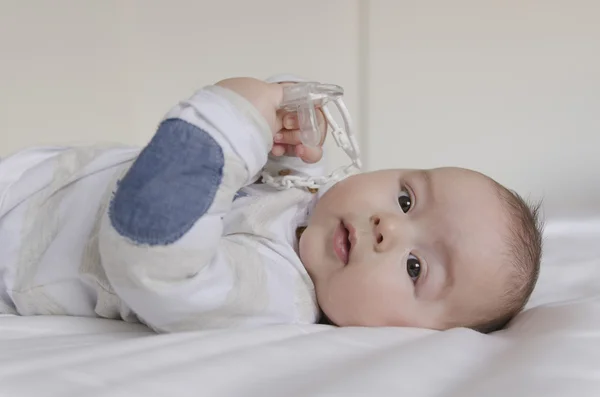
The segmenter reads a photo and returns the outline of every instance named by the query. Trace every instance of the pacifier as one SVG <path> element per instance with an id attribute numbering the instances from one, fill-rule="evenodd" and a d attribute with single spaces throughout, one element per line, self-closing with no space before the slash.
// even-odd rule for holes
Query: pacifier
<path id="1" fill-rule="evenodd" d="M 336 180 L 342 179 L 355 171 L 360 170 L 362 166 L 358 144 L 354 136 L 352 121 L 348 111 L 342 99 L 344 92 L 343 88 L 337 85 L 314 82 L 301 82 L 283 86 L 283 97 L 280 109 L 284 111 L 297 113 L 302 144 L 309 147 L 315 147 L 321 144 L 328 128 L 336 143 L 346 154 L 351 159 L 351 165 L 339 168 L 328 176 L 316 177 L 285 176 L 276 178 L 269 175 L 263 175 L 263 182 L 279 188 L 289 188 L 293 186 L 313 188 L 317 188 Z M 329 106 L 334 106 L 341 116 L 345 128 L 341 128 L 332 115 Z M 323 132 L 319 126 L 317 114 L 319 108 L 323 112 L 327 127 Z"/>

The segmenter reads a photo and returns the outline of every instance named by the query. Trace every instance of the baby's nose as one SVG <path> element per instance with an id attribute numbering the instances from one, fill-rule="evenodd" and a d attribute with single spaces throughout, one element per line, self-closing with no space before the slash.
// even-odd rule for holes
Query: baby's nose
<path id="1" fill-rule="evenodd" d="M 375 215 L 371 217 L 371 222 L 374 239 L 374 247 L 376 251 L 381 252 L 389 250 L 397 243 L 400 226 L 400 223 L 396 216 L 389 214 L 383 214 L 379 215 Z"/>

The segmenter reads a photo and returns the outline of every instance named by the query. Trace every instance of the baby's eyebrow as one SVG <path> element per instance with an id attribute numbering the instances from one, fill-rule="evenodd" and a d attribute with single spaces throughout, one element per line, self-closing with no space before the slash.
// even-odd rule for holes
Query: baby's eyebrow
<path id="1" fill-rule="evenodd" d="M 452 255 L 452 248 L 444 241 L 439 240 L 429 248 L 435 252 L 431 257 L 434 260 L 428 263 L 430 273 L 435 275 L 433 280 L 429 280 L 430 284 L 427 288 L 429 290 L 427 300 L 436 301 L 444 299 L 452 289 L 454 282 L 454 263 Z"/>
<path id="2" fill-rule="evenodd" d="M 435 290 L 432 296 L 433 300 L 442 300 L 451 291 L 454 284 L 455 262 L 454 258 L 456 254 L 456 248 L 449 244 L 446 238 L 441 237 L 431 248 L 435 251 L 437 259 L 435 265 L 439 269 L 431 269 L 439 273 L 443 273 L 443 280 L 440 282 L 436 282 Z M 436 201 L 435 183 L 432 177 L 432 171 L 423 169 L 415 172 L 415 179 L 421 187 L 421 196 L 423 199 L 421 204 L 425 203 L 425 207 L 435 206 Z"/>
<path id="3" fill-rule="evenodd" d="M 437 299 L 441 299 L 445 298 L 447 294 L 451 291 L 454 284 L 454 274 L 456 269 L 454 265 L 452 254 L 450 253 L 451 247 L 448 251 L 443 264 L 440 265 L 444 268 L 444 281 L 441 285 L 437 294 Z"/>
<path id="4" fill-rule="evenodd" d="M 425 188 L 425 189 L 427 200 L 431 200 L 433 195 L 434 195 L 433 190 L 433 185 L 432 181 L 431 174 L 428 170 L 423 170 L 425 169 L 416 171 L 415 176 L 419 181 Z"/>
<path id="5" fill-rule="evenodd" d="M 424 169 L 420 170 L 419 171 L 419 175 L 424 181 L 426 183 L 429 185 L 431 184 L 431 175 L 430 170 Z"/>

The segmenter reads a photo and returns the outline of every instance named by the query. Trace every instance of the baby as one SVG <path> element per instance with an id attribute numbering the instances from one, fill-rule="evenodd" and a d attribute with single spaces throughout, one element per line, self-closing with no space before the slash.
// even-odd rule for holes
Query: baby
<path id="1" fill-rule="evenodd" d="M 0 162 L 0 314 L 93 316 L 145 323 L 159 333 L 201 329 L 326 322 L 341 326 L 409 326 L 441 330 L 461 326 L 487 333 L 501 328 L 524 306 L 536 283 L 541 255 L 541 236 L 536 207 L 530 208 L 520 197 L 484 175 L 464 169 L 386 170 L 355 175 L 318 191 L 302 188 L 278 190 L 262 182 L 260 172 L 318 177 L 323 171 L 322 149 L 302 146 L 295 114 L 278 112 L 284 84 L 299 80 L 283 77 L 262 81 L 250 78 L 228 79 L 202 89 L 169 111 L 144 150 L 119 146 L 37 148 L 23 151 Z"/>

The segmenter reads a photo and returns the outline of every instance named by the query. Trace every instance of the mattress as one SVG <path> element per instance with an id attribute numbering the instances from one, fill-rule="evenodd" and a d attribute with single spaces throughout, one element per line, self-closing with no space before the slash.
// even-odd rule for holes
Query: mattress
<path id="1" fill-rule="evenodd" d="M 275 396 L 446 396 L 450 397 L 489 396 L 600 396 L 600 218 L 585 218 L 548 221 L 545 236 L 545 255 L 539 283 L 528 307 L 506 329 L 490 335 L 484 335 L 465 329 L 455 329 L 443 332 L 405 328 L 338 328 L 322 325 L 300 326 L 278 326 L 239 331 L 219 331 L 156 335 L 143 326 L 90 318 L 5 316 L 0 318 L 0 396 Z"/>

